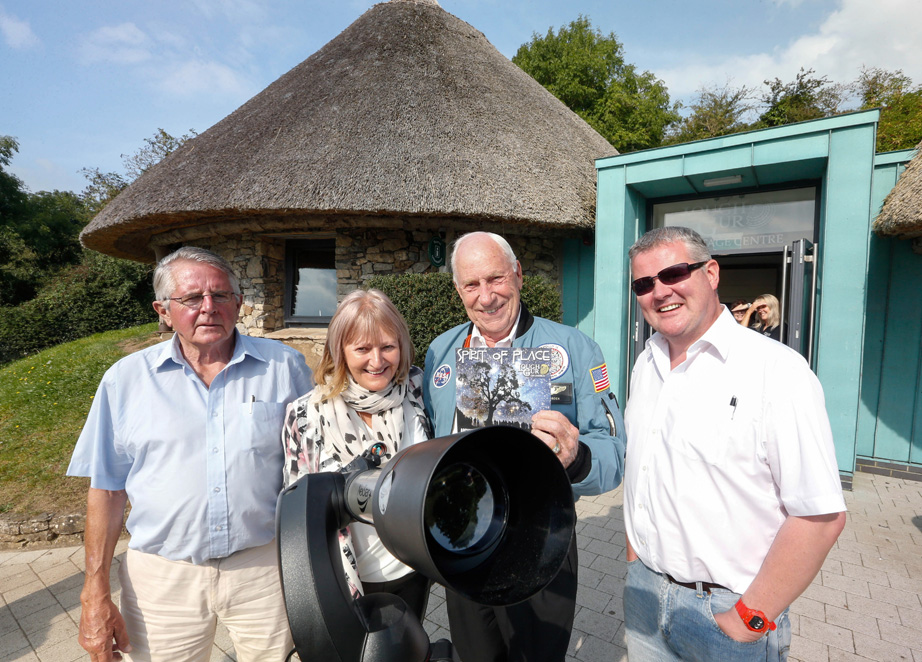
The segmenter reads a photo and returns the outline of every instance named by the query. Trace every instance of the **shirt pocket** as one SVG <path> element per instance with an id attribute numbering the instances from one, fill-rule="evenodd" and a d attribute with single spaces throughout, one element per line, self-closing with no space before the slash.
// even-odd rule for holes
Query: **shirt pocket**
<path id="1" fill-rule="evenodd" d="M 285 403 L 255 402 L 242 404 L 238 419 L 239 423 L 239 436 L 241 448 L 248 452 L 261 456 L 279 459 L 282 453 L 281 435 L 286 407 Z"/>
<path id="2" fill-rule="evenodd" d="M 665 443 L 686 458 L 715 466 L 726 465 L 728 454 L 736 445 L 735 440 L 740 439 L 751 426 L 744 408 L 730 405 L 730 395 L 717 397 L 705 391 L 685 396 L 681 407 L 674 410 L 674 420 L 666 422 Z"/>

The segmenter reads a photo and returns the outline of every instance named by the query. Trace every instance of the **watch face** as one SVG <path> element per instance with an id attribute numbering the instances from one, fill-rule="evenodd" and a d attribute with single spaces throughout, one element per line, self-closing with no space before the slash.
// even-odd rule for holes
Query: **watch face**
<path id="1" fill-rule="evenodd" d="M 749 622 L 749 626 L 754 630 L 760 630 L 764 629 L 765 625 L 764 621 L 761 617 L 757 616 L 753 616 Z"/>

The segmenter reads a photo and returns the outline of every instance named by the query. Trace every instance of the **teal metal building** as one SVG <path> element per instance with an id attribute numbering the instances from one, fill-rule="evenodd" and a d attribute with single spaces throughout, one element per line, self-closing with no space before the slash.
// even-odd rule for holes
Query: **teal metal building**
<path id="1" fill-rule="evenodd" d="M 651 331 L 639 313 L 629 289 L 628 247 L 649 228 L 672 225 L 691 226 L 704 236 L 721 268 L 719 294 L 724 303 L 770 293 L 781 299 L 787 343 L 805 355 L 824 387 L 842 480 L 847 484 L 856 469 L 922 479 L 922 354 L 919 337 L 922 318 L 922 255 L 913 253 L 911 241 L 874 236 L 870 226 L 914 151 L 875 154 L 877 109 L 791 125 L 604 158 L 596 162 L 598 177 L 594 270 L 586 264 L 585 248 L 574 246 L 564 294 L 566 321 L 590 332 L 605 352 L 613 387 L 622 403 L 627 396 L 629 370 Z M 587 283 L 593 282 L 592 306 L 587 305 Z"/>

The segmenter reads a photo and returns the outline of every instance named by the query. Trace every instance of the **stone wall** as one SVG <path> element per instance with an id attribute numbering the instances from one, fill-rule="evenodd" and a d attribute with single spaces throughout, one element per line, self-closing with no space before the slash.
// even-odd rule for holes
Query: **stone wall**
<path id="1" fill-rule="evenodd" d="M 236 268 L 244 297 L 238 328 L 250 336 L 271 337 L 295 344 L 308 358 L 309 363 L 317 361 L 325 335 L 322 328 L 309 328 L 296 332 L 286 330 L 284 322 L 285 239 L 330 238 L 331 220 L 322 233 L 296 232 L 265 234 L 267 223 L 240 224 L 233 229 L 240 233 L 219 235 L 212 232 L 204 235 L 174 231 L 168 235 L 169 241 L 208 248 L 225 257 Z M 439 270 L 429 264 L 428 242 L 437 233 L 441 233 L 449 248 L 456 237 L 474 228 L 470 222 L 445 221 L 436 224 L 422 220 L 337 218 L 336 222 L 335 245 L 335 266 L 337 274 L 337 296 L 340 300 L 371 277 L 377 275 L 433 272 Z M 507 237 L 527 274 L 542 275 L 559 286 L 562 272 L 562 238 L 574 235 L 573 231 L 522 226 L 498 227 L 485 223 L 477 228 L 500 233 Z"/>
<path id="2" fill-rule="evenodd" d="M 223 238 L 208 245 L 200 241 L 198 245 L 218 253 L 232 264 L 239 278 L 243 301 L 240 318 L 238 323 L 248 335 L 260 337 L 271 331 L 285 327 L 283 310 L 285 270 L 285 247 L 284 240 L 248 234 L 236 237 Z"/>
<path id="3" fill-rule="evenodd" d="M 9 549 L 55 545 L 82 545 L 85 526 L 85 515 L 81 513 L 68 515 L 45 514 L 29 517 L 12 514 L 0 516 L 0 549 Z"/>

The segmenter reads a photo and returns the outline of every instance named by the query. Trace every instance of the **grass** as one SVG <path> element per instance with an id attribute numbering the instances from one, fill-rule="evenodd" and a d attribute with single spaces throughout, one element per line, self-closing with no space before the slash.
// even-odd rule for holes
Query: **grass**
<path id="1" fill-rule="evenodd" d="M 156 323 L 143 326 L 102 333 L 51 348 L 31 356 L 0 367 L 0 513 L 11 512 L 32 515 L 47 512 L 66 514 L 84 510 L 88 479 L 65 477 L 65 473 L 75 444 L 93 400 L 95 392 L 105 370 L 121 357 L 156 340 Z"/>

